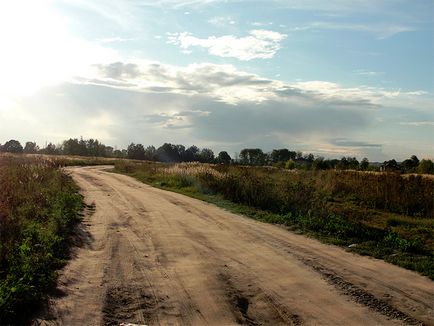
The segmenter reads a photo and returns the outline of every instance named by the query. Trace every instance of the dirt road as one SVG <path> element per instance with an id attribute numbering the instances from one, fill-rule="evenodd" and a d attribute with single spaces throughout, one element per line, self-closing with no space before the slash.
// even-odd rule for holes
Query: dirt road
<path id="1" fill-rule="evenodd" d="M 177 194 L 153 188 L 126 176 L 110 173 L 99 167 L 82 167 L 68 169 L 81 188 L 89 207 L 84 223 L 84 243 L 63 271 L 59 283 L 59 294 L 52 302 L 50 323 L 66 325 L 117 325 L 121 322 L 154 325 L 384 325 L 421 324 L 434 325 L 433 312 L 433 282 L 417 274 L 372 258 L 362 257 L 293 233 L 276 226 L 265 224 L 233 214 L 209 204 Z"/>

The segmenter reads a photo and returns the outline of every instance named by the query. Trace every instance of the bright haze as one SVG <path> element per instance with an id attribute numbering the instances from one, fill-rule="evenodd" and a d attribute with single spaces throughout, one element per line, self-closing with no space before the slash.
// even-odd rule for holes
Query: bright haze
<path id="1" fill-rule="evenodd" d="M 392 158 L 402 160 L 414 154 L 422 158 L 433 158 L 434 120 L 434 55 L 433 0 L 367 0 L 266 0 L 260 1 L 238 0 L 91 0 L 27 1 L 16 0 L 0 2 L 0 144 L 12 138 L 22 141 L 34 141 L 43 146 L 47 141 L 55 143 L 71 137 L 97 138 L 105 144 L 124 148 L 131 142 L 158 146 L 165 142 L 211 148 L 215 151 L 226 150 L 231 154 L 247 147 L 259 147 L 265 151 L 284 147 L 327 157 L 355 156 L 380 161 Z"/>

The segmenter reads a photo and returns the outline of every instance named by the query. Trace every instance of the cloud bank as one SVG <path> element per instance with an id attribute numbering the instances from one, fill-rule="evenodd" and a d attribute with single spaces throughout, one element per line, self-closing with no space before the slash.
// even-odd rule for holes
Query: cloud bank
<path id="1" fill-rule="evenodd" d="M 0 133 L 0 138 L 18 133 L 42 144 L 46 141 L 61 140 L 74 136 L 95 137 L 109 144 L 125 147 L 130 141 L 158 145 L 164 142 L 191 144 L 213 147 L 216 151 L 227 150 L 232 153 L 249 146 L 261 147 L 265 150 L 281 147 L 304 150 L 327 156 L 355 155 L 359 157 L 382 158 L 383 142 L 379 139 L 369 139 L 365 134 L 381 123 L 378 115 L 383 109 L 384 103 L 399 102 L 424 96 L 421 92 L 402 92 L 364 86 L 347 88 L 335 83 L 323 81 L 312 81 L 288 83 L 263 77 L 240 70 L 231 65 L 220 65 L 208 63 L 187 65 L 182 67 L 147 61 L 134 62 L 117 62 L 94 65 L 91 72 L 76 78 L 74 82 L 45 88 L 32 96 L 19 99 L 13 111 L 0 110 L 0 119 L 6 122 Z M 33 137 L 34 133 L 39 135 L 38 140 Z"/>

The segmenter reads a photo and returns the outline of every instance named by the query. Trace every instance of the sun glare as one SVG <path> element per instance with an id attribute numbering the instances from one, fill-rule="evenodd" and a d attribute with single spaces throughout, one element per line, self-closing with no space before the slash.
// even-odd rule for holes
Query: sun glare
<path id="1" fill-rule="evenodd" d="M 0 3 L 0 37 L 2 44 L 2 59 L 0 63 L 1 74 L 0 79 L 0 103 L 9 103 L 13 97 L 30 95 L 42 87 L 69 80 L 75 75 L 85 72 L 91 64 L 102 58 L 108 60 L 116 59 L 115 51 L 101 47 L 85 40 L 74 37 L 68 30 L 67 18 L 62 16 L 53 7 L 53 1 L 22 1 L 7 1 Z"/>

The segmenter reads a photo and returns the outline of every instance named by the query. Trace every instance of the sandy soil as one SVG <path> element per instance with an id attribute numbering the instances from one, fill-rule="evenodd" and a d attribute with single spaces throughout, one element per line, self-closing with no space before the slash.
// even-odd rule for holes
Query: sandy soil
<path id="1" fill-rule="evenodd" d="M 334 246 L 329 246 L 273 225 L 266 224 L 233 214 L 212 205 L 181 195 L 153 188 L 126 176 L 106 172 L 103 167 L 68 168 L 68 170 L 81 188 L 88 206 L 81 236 L 83 243 L 61 274 L 57 294 L 51 300 L 50 312 L 37 321 L 42 324 L 81 325 L 118 325 L 123 322 L 151 325 L 386 325 L 419 324 L 434 325 L 433 311 L 434 289 L 432 281 L 417 274 L 375 259 L 356 255 Z"/>

